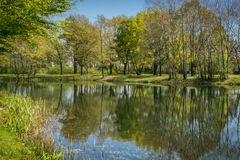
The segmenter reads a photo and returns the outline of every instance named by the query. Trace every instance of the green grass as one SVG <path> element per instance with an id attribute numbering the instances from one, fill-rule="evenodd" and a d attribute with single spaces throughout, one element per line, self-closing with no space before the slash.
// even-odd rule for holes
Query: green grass
<path id="1" fill-rule="evenodd" d="M 0 159 L 3 160 L 17 159 L 22 160 L 33 159 L 37 159 L 37 158 L 31 148 L 26 145 L 18 136 L 14 134 L 4 127 L 2 126 L 0 126 Z"/>
<path id="2" fill-rule="evenodd" d="M 157 83 L 168 79 L 167 75 L 159 76 L 155 76 L 148 74 L 144 74 L 139 76 L 131 74 L 127 75 L 118 75 L 106 76 L 103 78 L 98 80 L 104 81 L 115 82 L 128 82 L 145 83 Z"/>
<path id="3" fill-rule="evenodd" d="M 0 91 L 0 159 L 37 159 L 50 160 L 61 159 L 61 153 L 54 150 L 53 141 L 51 140 L 46 141 L 42 135 L 42 129 L 49 115 L 48 111 L 45 110 L 45 105 L 43 101 L 33 102 L 30 98 L 22 97 L 17 96 Z M 8 147 L 1 147 L 5 145 Z"/>
<path id="4" fill-rule="evenodd" d="M 240 85 L 240 75 L 229 75 L 228 79 L 224 81 L 219 82 L 215 82 L 218 84 L 227 85 Z"/>
<path id="5" fill-rule="evenodd" d="M 38 74 L 30 81 L 45 82 L 57 82 L 61 81 L 61 82 L 78 81 L 96 81 L 100 79 L 101 77 L 101 75 L 97 74 L 82 75 L 78 74 L 66 74 L 62 75 L 56 74 Z M 13 74 L 0 74 L 0 81 L 16 81 L 16 76 Z M 20 81 L 24 80 L 24 81 L 28 80 L 26 74 L 23 79 L 23 76 L 20 76 Z"/>
<path id="6" fill-rule="evenodd" d="M 101 81 L 116 82 L 138 83 L 151 84 L 173 85 L 191 86 L 196 85 L 205 85 L 224 86 L 236 86 L 240 85 L 240 75 L 229 75 L 228 79 L 224 80 L 221 80 L 217 78 L 215 78 L 211 80 L 204 80 L 200 79 L 196 76 L 188 76 L 187 80 L 184 80 L 181 75 L 177 75 L 178 78 L 173 80 L 169 80 L 168 77 L 169 76 L 165 74 L 161 76 L 155 76 L 148 74 L 144 74 L 139 76 L 135 75 L 117 75 L 107 76 L 102 79 L 98 79 Z"/>
<path id="7" fill-rule="evenodd" d="M 57 75 L 59 74 L 37 74 L 36 77 L 31 81 L 50 82 L 67 82 L 90 81 L 111 82 L 118 82 L 137 83 L 152 84 L 173 85 L 181 85 L 185 86 L 200 85 L 214 85 L 219 86 L 223 85 L 228 86 L 236 86 L 236 85 L 240 86 L 240 75 L 230 75 L 229 74 L 228 79 L 222 81 L 216 77 L 216 78 L 210 81 L 211 80 L 202 80 L 200 79 L 196 76 L 188 76 L 187 80 L 183 80 L 182 75 L 177 75 L 178 78 L 174 80 L 170 80 L 168 79 L 168 75 L 165 74 L 161 76 L 154 76 L 151 74 L 143 74 L 139 76 L 135 74 L 121 75 L 123 74 L 109 75 L 105 74 L 104 78 L 102 78 L 101 74 L 91 74 L 87 75 L 71 74 Z M 0 74 L 0 80 L 4 81 L 14 81 L 15 83 L 15 75 L 11 74 Z"/>

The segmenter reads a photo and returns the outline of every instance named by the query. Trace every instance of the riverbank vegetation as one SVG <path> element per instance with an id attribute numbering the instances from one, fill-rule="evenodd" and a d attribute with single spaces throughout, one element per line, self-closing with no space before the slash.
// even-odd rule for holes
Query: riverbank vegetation
<path id="1" fill-rule="evenodd" d="M 103 78 L 100 72 L 99 73 L 93 74 L 80 75 L 78 74 L 66 74 L 62 75 L 56 74 L 39 74 L 35 75 L 35 77 L 31 79 L 23 78 L 22 76 L 19 80 L 14 74 L 1 74 L 0 77 L 0 81 L 5 82 L 16 82 L 17 80 L 21 81 L 34 82 L 71 82 L 75 83 L 82 82 L 99 82 L 108 83 L 106 82 L 115 83 L 113 82 L 120 83 L 132 83 L 153 84 L 166 85 L 189 86 L 199 86 L 203 85 L 220 86 L 240 86 L 240 76 L 236 75 L 228 75 L 228 79 L 223 80 L 216 78 L 209 80 L 203 80 L 200 78 L 196 76 L 192 76 L 189 74 L 187 79 L 183 79 L 181 78 L 182 74 L 177 74 L 177 78 L 175 79 L 169 80 L 169 78 L 168 74 L 164 74 L 161 76 L 149 74 L 145 74 L 139 75 L 134 74 L 120 75 L 122 74 L 105 75 Z"/>
<path id="2" fill-rule="evenodd" d="M 14 159 L 12 158 L 21 159 L 61 159 L 62 155 L 60 152 L 55 151 L 53 141 L 49 139 L 47 140 L 43 138 L 43 130 L 48 118 L 48 113 L 45 109 L 44 102 L 42 101 L 34 102 L 28 98 L 20 97 L 6 93 L 2 92 L 0 94 L 0 159 Z"/>
<path id="3" fill-rule="evenodd" d="M 238 11 L 240 7 L 240 3 L 236 1 L 207 1 L 203 0 L 179 1 L 180 0 L 171 1 L 147 0 L 148 9 L 139 13 L 134 17 L 129 17 L 121 16 L 108 19 L 103 16 L 96 17 L 96 22 L 89 21 L 87 17 L 79 15 L 70 16 L 63 20 L 52 23 L 53 27 L 49 27 L 49 21 L 42 19 L 47 26 L 41 26 L 40 31 L 45 31 L 44 34 L 34 33 L 30 29 L 28 33 L 25 29 L 19 33 L 11 32 L 12 35 L 6 35 L 1 38 L 1 43 L 2 49 L 1 54 L 0 73 L 14 73 L 19 80 L 23 75 L 29 79 L 33 78 L 38 74 L 90 74 L 94 71 L 100 72 L 102 77 L 114 74 L 149 74 L 161 76 L 167 74 L 169 79 L 191 79 L 192 76 L 202 80 L 213 80 L 217 79 L 224 80 L 228 79 L 230 74 L 238 74 L 240 70 L 239 56 L 240 50 L 240 15 Z M 49 14 L 42 13 L 46 18 L 53 13 L 63 12 L 72 5 L 66 2 L 64 8 L 58 9 L 57 7 L 50 11 L 45 11 Z M 34 26 L 40 26 L 38 20 Z M 0 31 L 5 34 L 5 29 Z M 13 3 L 17 8 L 18 4 Z M 2 2 L 5 5 L 9 5 Z"/>

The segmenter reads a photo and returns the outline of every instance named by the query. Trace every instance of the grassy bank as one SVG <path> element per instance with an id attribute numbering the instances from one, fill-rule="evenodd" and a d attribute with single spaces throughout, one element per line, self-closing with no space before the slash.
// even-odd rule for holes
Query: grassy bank
<path id="1" fill-rule="evenodd" d="M 57 153 L 54 149 L 53 145 L 53 141 L 45 141 L 42 136 L 43 126 L 45 125 L 48 115 L 44 108 L 44 102 L 41 101 L 37 102 L 33 102 L 31 99 L 8 94 L 9 93 L 4 93 L 0 92 L 0 159 L 46 159 L 60 159 L 62 154 Z"/>
<path id="2" fill-rule="evenodd" d="M 170 80 L 168 79 L 168 75 L 159 76 L 155 76 L 146 74 L 144 75 L 139 76 L 133 75 L 120 75 L 106 76 L 104 79 L 98 79 L 102 81 L 115 82 L 119 82 L 138 83 L 148 83 L 153 84 L 172 85 L 180 85 L 184 86 L 201 85 L 212 85 L 219 86 L 223 85 L 234 86 L 234 85 L 239 86 L 240 84 L 240 75 L 229 75 L 228 79 L 224 80 L 219 80 L 221 79 L 216 78 L 212 80 L 202 80 L 195 76 L 189 76 L 187 80 L 185 80 L 179 75 L 178 74 L 178 78 L 174 80 Z"/>
<path id="3" fill-rule="evenodd" d="M 82 75 L 82 76 L 78 74 L 66 74 L 62 75 L 56 74 L 37 74 L 34 78 L 28 79 L 26 75 L 24 76 L 20 76 L 18 80 L 14 74 L 0 74 L 0 81 L 13 81 L 15 82 L 16 80 L 23 81 L 23 80 L 26 81 L 31 80 L 29 81 L 46 82 L 56 82 L 63 81 L 67 82 L 72 81 L 96 81 L 100 79 L 101 77 L 100 75 L 96 74 L 86 75 Z"/>
<path id="4" fill-rule="evenodd" d="M 1 160 L 16 159 L 37 159 L 37 157 L 31 148 L 24 143 L 21 138 L 20 138 L 15 134 L 11 132 L 6 128 L 0 125 L 0 158 Z"/>
<path id="5" fill-rule="evenodd" d="M 231 86 L 236 85 L 240 86 L 240 75 L 229 75 L 228 79 L 223 81 L 217 78 L 216 78 L 212 80 L 202 80 L 200 79 L 196 76 L 188 76 L 188 80 L 184 80 L 181 75 L 178 75 L 178 78 L 175 80 L 169 80 L 167 75 L 166 74 L 161 76 L 154 76 L 150 74 L 145 74 L 138 76 L 134 74 L 124 75 L 119 74 L 117 75 L 105 75 L 103 79 L 100 74 L 95 74 L 83 75 L 75 74 L 77 75 L 71 74 L 60 75 L 54 74 L 39 74 L 34 78 L 30 80 L 32 81 L 47 82 L 57 82 L 61 81 L 66 82 L 90 81 L 111 82 L 117 82 L 138 83 L 148 83 L 152 84 L 173 85 L 181 85 L 185 86 L 200 85 L 227 85 Z M 16 81 L 16 76 L 11 74 L 0 74 L 0 80 L 3 81 Z M 26 79 L 20 79 L 23 80 L 28 80 Z"/>

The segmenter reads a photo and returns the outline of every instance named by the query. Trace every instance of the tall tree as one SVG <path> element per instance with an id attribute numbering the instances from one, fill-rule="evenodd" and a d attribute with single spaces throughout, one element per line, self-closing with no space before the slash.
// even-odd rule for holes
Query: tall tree
<path id="1" fill-rule="evenodd" d="M 124 76 L 127 72 L 127 67 L 129 64 L 134 54 L 136 54 L 139 40 L 139 37 L 137 24 L 134 18 L 130 18 L 128 19 L 123 21 L 119 27 L 115 36 L 116 50 L 119 59 L 123 65 L 124 67 L 123 72 Z"/>
<path id="2" fill-rule="evenodd" d="M 86 17 L 77 15 L 75 16 L 70 16 L 65 22 L 64 30 L 64 34 L 63 36 L 68 44 L 72 53 L 73 60 L 74 74 L 78 73 L 77 72 L 77 67 L 79 64 L 80 68 L 80 72 L 82 76 L 83 73 L 83 69 L 88 66 L 96 62 L 94 62 L 97 58 L 97 51 L 96 47 L 99 41 L 99 33 L 96 27 L 92 24 L 89 21 Z"/>
<path id="3" fill-rule="evenodd" d="M 101 69 L 102 77 L 104 77 L 104 54 L 103 56 L 104 52 L 103 54 L 104 50 L 103 52 L 104 38 L 104 34 L 106 33 L 107 29 L 106 22 L 107 24 L 106 20 L 107 21 L 105 17 L 102 15 L 100 16 L 98 16 L 97 19 L 97 24 L 99 29 L 100 43 L 100 53 Z"/>
<path id="4" fill-rule="evenodd" d="M 165 50 L 167 43 L 167 33 L 166 35 L 167 29 L 167 13 L 159 10 L 160 9 L 155 9 L 157 10 L 149 10 L 143 13 L 144 21 L 144 28 L 145 26 L 144 33 L 144 40 L 147 47 L 150 51 L 152 55 L 153 62 L 152 63 L 153 75 L 157 75 L 158 67 L 159 69 L 159 74 L 162 75 L 162 68 L 163 66 L 166 62 L 166 58 L 165 54 L 166 54 Z"/>
<path id="5" fill-rule="evenodd" d="M 116 64 L 118 60 L 117 54 L 116 51 L 115 34 L 117 32 L 118 28 L 123 20 L 127 18 L 126 17 L 120 16 L 109 19 L 107 19 L 105 25 L 105 32 L 103 37 L 104 39 L 104 47 L 105 55 L 104 60 L 105 58 L 106 63 L 109 67 L 109 73 L 110 75 L 113 74 L 113 68 Z"/>
<path id="6" fill-rule="evenodd" d="M 13 50 L 11 53 L 10 60 L 12 68 L 18 79 L 22 75 L 23 78 L 31 78 L 35 76 L 37 72 L 37 70 L 44 67 L 45 66 L 46 58 L 46 52 L 49 52 L 51 49 L 48 44 L 47 40 L 41 37 L 39 37 L 33 36 L 35 37 L 31 37 L 30 42 L 29 41 L 25 41 L 20 38 L 19 39 L 15 39 L 11 44 L 13 46 Z M 24 76 L 27 75 L 27 77 Z"/>
<path id="7" fill-rule="evenodd" d="M 62 75 L 63 73 L 64 64 L 68 59 L 69 52 L 66 50 L 68 49 L 67 46 L 66 42 L 65 42 L 61 39 L 55 39 L 52 43 L 54 51 L 53 56 L 52 56 L 54 60 L 56 63 L 57 64 L 59 65 L 59 74 Z"/>

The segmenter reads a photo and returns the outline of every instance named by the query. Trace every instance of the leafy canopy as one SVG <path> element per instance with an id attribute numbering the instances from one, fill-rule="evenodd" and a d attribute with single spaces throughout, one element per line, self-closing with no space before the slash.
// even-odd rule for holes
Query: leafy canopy
<path id="1" fill-rule="evenodd" d="M 8 39 L 16 36 L 20 36 L 23 38 L 33 34 L 38 34 L 42 35 L 46 33 L 46 29 L 50 28 L 54 25 L 49 21 L 49 16 L 56 14 L 61 13 L 69 9 L 74 3 L 69 0 L 1 0 L 0 3 L 0 51 L 6 48 Z"/>

